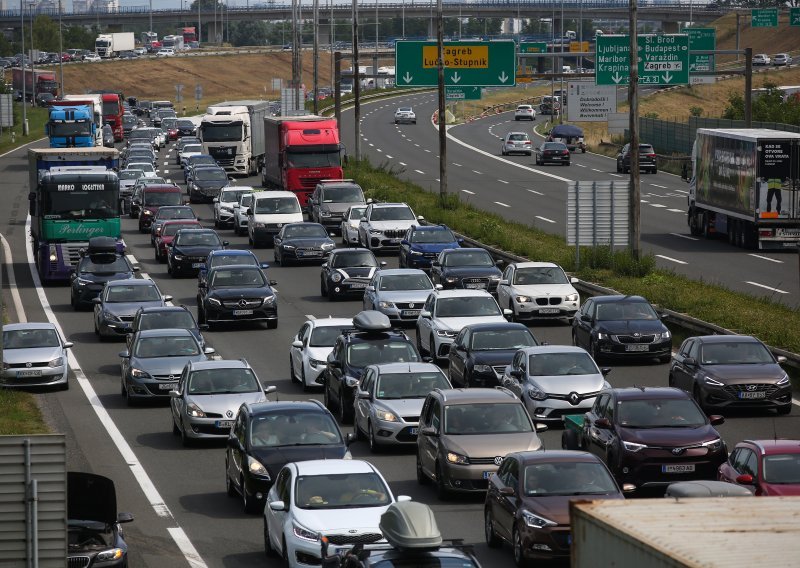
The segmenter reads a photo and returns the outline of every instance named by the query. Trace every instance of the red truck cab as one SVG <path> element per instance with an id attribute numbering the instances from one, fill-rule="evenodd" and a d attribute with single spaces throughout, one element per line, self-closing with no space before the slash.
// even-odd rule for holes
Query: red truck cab
<path id="1" fill-rule="evenodd" d="M 103 123 L 107 123 L 111 126 L 114 136 L 114 141 L 118 142 L 122 141 L 124 137 L 123 128 L 123 111 L 122 98 L 119 94 L 113 93 L 102 93 Z"/>

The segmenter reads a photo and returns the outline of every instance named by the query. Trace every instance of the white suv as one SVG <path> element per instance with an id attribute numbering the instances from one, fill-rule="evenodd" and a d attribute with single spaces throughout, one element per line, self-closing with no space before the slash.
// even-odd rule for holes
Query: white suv
<path id="1" fill-rule="evenodd" d="M 248 223 L 247 212 L 253 202 L 253 192 L 245 192 L 239 196 L 239 199 L 237 203 L 233 204 L 233 214 L 234 218 L 233 222 L 234 228 L 234 232 L 238 235 L 242 236 L 246 234 Z"/>
<path id="2" fill-rule="evenodd" d="M 450 346 L 463 327 L 470 324 L 505 322 L 512 312 L 508 310 L 501 310 L 497 302 L 491 294 L 485 290 L 451 289 L 453 290 L 435 290 L 428 297 L 416 322 L 418 352 L 423 355 L 428 354 L 436 361 L 447 361 Z"/>
<path id="3" fill-rule="evenodd" d="M 290 350 L 290 376 L 293 382 L 299 382 L 306 391 L 311 387 L 321 385 L 316 380 L 324 374 L 327 363 L 327 357 L 332 351 L 338 337 L 342 332 L 353 328 L 352 318 L 334 318 L 330 317 L 310 320 L 304 322 L 293 340 Z"/>
<path id="4" fill-rule="evenodd" d="M 498 302 L 500 306 L 506 307 L 512 311 L 514 320 L 552 319 L 557 318 L 571 320 L 580 307 L 580 295 L 573 286 L 579 279 L 568 277 L 562 268 L 557 264 L 548 262 L 521 262 L 509 264 L 505 269 L 497 289 Z"/>
<path id="5" fill-rule="evenodd" d="M 516 109 L 514 117 L 516 121 L 525 120 L 529 120 L 533 121 L 536 117 L 536 112 L 532 105 L 519 105 Z"/>
<path id="6" fill-rule="evenodd" d="M 252 193 L 256 189 L 246 186 L 226 186 L 221 189 L 219 196 L 213 199 L 213 204 L 214 224 L 215 228 L 221 228 L 234 224 L 234 207 L 239 201 L 240 196 L 246 193 Z"/>
<path id="7" fill-rule="evenodd" d="M 286 223 L 303 222 L 303 214 L 296 194 L 288 191 L 260 191 L 253 194 L 253 203 L 248 209 L 247 215 L 248 217 L 247 228 L 249 245 L 256 248 L 272 244 L 274 237 Z"/>
<path id="8" fill-rule="evenodd" d="M 424 217 L 416 217 L 412 209 L 406 203 L 373 203 L 368 205 L 359 224 L 358 235 L 358 244 L 375 252 L 387 249 L 399 249 L 400 243 L 408 229 L 412 226 L 418 226 Z"/>

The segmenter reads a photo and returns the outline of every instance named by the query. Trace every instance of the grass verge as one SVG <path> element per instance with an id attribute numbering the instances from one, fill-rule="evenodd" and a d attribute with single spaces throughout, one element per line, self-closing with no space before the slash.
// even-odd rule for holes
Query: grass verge
<path id="1" fill-rule="evenodd" d="M 0 153 L 3 153 L 38 139 L 44 137 L 44 126 L 46 122 L 48 113 L 47 109 L 27 106 L 27 117 L 29 125 L 29 136 L 22 136 L 22 110 L 21 103 L 14 103 L 14 120 L 15 126 L 11 128 L 4 128 L 0 140 Z M 13 139 L 12 132 L 14 133 Z"/>
<path id="2" fill-rule="evenodd" d="M 0 435 L 43 434 L 50 433 L 44 421 L 40 410 L 33 394 L 21 391 L 0 389 L 0 408 L 4 409 L 0 416 Z"/>

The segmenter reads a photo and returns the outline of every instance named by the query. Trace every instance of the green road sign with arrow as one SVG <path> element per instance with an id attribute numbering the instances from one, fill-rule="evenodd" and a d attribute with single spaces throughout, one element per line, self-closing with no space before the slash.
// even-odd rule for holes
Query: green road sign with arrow
<path id="1" fill-rule="evenodd" d="M 677 85 L 689 83 L 689 36 L 685 34 L 639 34 L 637 43 L 639 84 L 660 85 Z M 629 83 L 630 73 L 629 59 L 630 47 L 630 38 L 626 35 L 605 35 L 596 37 L 596 85 L 625 85 Z"/>
<path id="2" fill-rule="evenodd" d="M 481 100 L 482 92 L 482 87 L 453 87 L 447 86 L 445 89 L 445 99 L 452 101 Z"/>
<path id="3" fill-rule="evenodd" d="M 516 56 L 516 44 L 511 40 L 486 42 L 472 41 L 445 42 L 443 47 L 444 53 L 444 77 L 446 86 L 470 87 L 477 86 L 515 86 Z M 397 41 L 396 46 L 396 86 L 405 87 L 438 86 L 438 73 L 437 69 L 438 51 L 436 42 L 412 41 Z"/>
<path id="4" fill-rule="evenodd" d="M 764 8 L 762 9 L 751 9 L 751 27 L 778 27 L 778 8 Z"/>
<path id="5" fill-rule="evenodd" d="M 800 7 L 794 7 L 789 9 L 789 26 L 800 26 Z"/>
<path id="6" fill-rule="evenodd" d="M 690 51 L 712 51 L 716 49 L 716 28 L 684 28 L 689 37 L 689 45 Z M 689 59 L 689 73 L 697 71 L 715 71 L 714 55 L 709 54 L 690 54 Z"/>

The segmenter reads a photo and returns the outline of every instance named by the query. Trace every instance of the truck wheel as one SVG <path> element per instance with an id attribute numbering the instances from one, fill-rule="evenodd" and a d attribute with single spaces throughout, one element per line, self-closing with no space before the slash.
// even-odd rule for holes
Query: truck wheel
<path id="1" fill-rule="evenodd" d="M 701 217 L 702 221 L 701 222 L 701 226 L 702 236 L 707 239 L 711 238 L 710 218 L 710 214 L 708 212 L 704 212 Z"/>
<path id="2" fill-rule="evenodd" d="M 690 208 L 688 215 L 688 223 L 691 236 L 701 236 L 702 232 L 699 221 L 699 216 L 694 210 L 694 208 Z"/>

